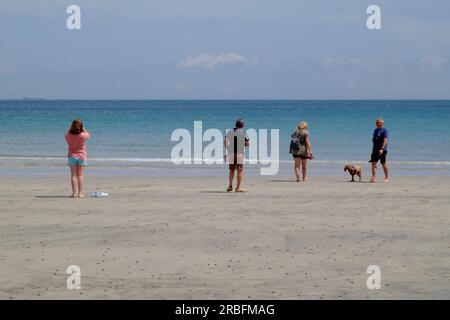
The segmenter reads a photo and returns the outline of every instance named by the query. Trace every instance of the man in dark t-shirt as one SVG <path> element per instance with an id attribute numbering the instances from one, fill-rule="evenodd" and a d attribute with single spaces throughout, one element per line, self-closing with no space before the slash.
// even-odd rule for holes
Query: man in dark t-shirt
<path id="1" fill-rule="evenodd" d="M 376 182 L 377 162 L 380 161 L 382 165 L 385 177 L 384 182 L 389 182 L 389 169 L 387 163 L 386 164 L 387 158 L 387 148 L 389 136 L 389 132 L 384 126 L 384 121 L 381 117 L 376 120 L 376 128 L 374 131 L 372 140 L 373 144 L 372 152 L 370 161 L 372 165 L 372 175 L 371 182 Z"/>

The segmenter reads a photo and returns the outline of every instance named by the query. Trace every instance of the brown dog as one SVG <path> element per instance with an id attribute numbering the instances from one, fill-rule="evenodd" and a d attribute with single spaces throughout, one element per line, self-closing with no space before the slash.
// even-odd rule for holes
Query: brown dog
<path id="1" fill-rule="evenodd" d="M 344 172 L 347 171 L 349 172 L 352 177 L 352 178 L 351 182 L 355 182 L 354 176 L 356 175 L 359 177 L 359 181 L 361 181 L 362 177 L 362 170 L 361 166 L 352 165 L 350 164 L 346 164 L 344 168 Z"/>

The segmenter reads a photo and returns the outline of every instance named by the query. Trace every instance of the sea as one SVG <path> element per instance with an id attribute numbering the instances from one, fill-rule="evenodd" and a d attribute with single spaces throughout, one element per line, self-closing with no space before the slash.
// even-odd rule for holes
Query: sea
<path id="1" fill-rule="evenodd" d="M 373 132 L 376 118 L 383 117 L 390 134 L 388 152 L 392 175 L 450 175 L 450 100 L 239 100 L 27 100 L 0 100 L 0 176 L 11 175 L 51 173 L 57 174 L 66 170 L 67 147 L 64 137 L 73 119 L 81 118 L 91 135 L 88 145 L 88 165 L 93 171 L 107 174 L 144 175 L 220 175 L 226 173 L 226 164 L 174 164 L 171 154 L 178 141 L 171 140 L 174 130 L 186 128 L 194 137 L 194 121 L 202 121 L 202 133 L 209 129 L 218 129 L 225 135 L 226 129 L 232 129 L 237 118 L 244 118 L 246 129 L 267 130 L 269 137 L 273 129 L 279 129 L 279 151 L 276 157 L 279 161 L 278 175 L 292 175 L 293 160 L 289 152 L 290 136 L 300 121 L 308 122 L 314 158 L 309 164 L 311 175 L 344 176 L 343 167 L 346 163 L 361 164 L 368 175 Z M 247 165 L 249 174 L 261 174 L 261 163 Z M 271 150 L 269 141 L 267 145 L 269 155 Z M 203 148 L 210 142 L 203 141 Z"/>

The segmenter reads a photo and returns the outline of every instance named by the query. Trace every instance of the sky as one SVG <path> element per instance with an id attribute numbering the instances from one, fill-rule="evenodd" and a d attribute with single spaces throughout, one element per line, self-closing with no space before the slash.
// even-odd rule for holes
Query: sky
<path id="1" fill-rule="evenodd" d="M 0 99 L 20 99 L 25 96 L 40 96 L 51 99 L 450 99 L 450 0 L 419 1 L 415 0 L 129 0 L 0 0 Z M 70 30 L 66 27 L 67 7 L 74 4 L 81 8 L 81 30 Z M 368 5 L 377 4 L 381 9 L 381 30 L 369 30 L 366 25 Z"/>

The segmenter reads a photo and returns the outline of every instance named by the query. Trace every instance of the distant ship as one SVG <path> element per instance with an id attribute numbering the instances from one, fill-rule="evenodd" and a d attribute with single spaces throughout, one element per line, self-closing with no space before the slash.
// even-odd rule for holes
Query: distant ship
<path id="1" fill-rule="evenodd" d="M 45 100 L 45 98 L 43 97 L 23 97 L 22 100 L 32 100 L 34 101 L 39 100 L 37 101 Z"/>

